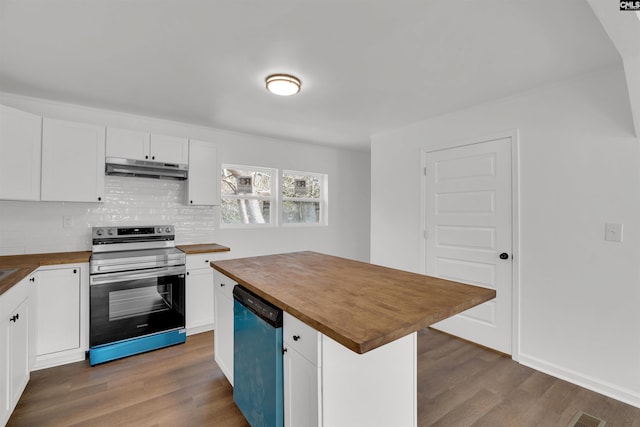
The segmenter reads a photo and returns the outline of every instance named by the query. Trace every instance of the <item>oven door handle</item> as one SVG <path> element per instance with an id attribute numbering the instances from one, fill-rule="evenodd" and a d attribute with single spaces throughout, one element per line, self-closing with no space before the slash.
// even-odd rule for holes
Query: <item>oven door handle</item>
<path id="1" fill-rule="evenodd" d="M 184 266 L 180 266 L 178 267 L 170 267 L 155 269 L 149 271 L 131 272 L 126 272 L 108 273 L 90 276 L 90 285 L 95 285 L 141 279 L 154 278 L 185 274 L 186 270 Z"/>
<path id="2" fill-rule="evenodd" d="M 117 264 L 109 265 L 110 264 L 104 265 L 99 264 L 92 266 L 91 271 L 93 273 L 121 272 L 125 265 L 129 266 L 131 270 L 136 269 L 152 268 L 157 266 L 158 262 L 155 257 L 149 257 L 150 261 L 143 261 L 145 262 L 139 260 L 128 263 L 118 262 Z M 175 264 L 180 262 L 174 262 Z"/>

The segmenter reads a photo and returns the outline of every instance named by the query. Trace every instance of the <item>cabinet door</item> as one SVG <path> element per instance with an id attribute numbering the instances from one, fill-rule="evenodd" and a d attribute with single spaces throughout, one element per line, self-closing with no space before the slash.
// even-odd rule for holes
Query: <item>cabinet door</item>
<path id="1" fill-rule="evenodd" d="M 189 172 L 187 184 L 187 204 L 192 205 L 207 205 L 212 206 L 220 204 L 219 200 L 220 192 L 219 188 L 220 178 L 220 169 L 217 162 L 217 151 L 216 146 L 210 143 L 201 141 L 189 140 Z"/>
<path id="2" fill-rule="evenodd" d="M 224 373 L 231 385 L 233 385 L 233 376 L 234 332 L 233 323 L 234 319 L 233 312 L 233 300 L 224 295 L 216 286 L 215 294 L 214 313 L 215 320 L 214 347 L 215 361 Z"/>
<path id="3" fill-rule="evenodd" d="M 188 334 L 197 333 L 213 329 L 214 321 L 214 301 L 213 270 L 209 267 L 196 269 L 187 271 L 186 288 L 186 326 Z"/>
<path id="4" fill-rule="evenodd" d="M 17 308 L 12 311 L 9 321 L 8 331 L 9 367 L 9 375 L 11 410 L 15 407 L 29 379 L 29 299 L 25 299 Z"/>
<path id="5" fill-rule="evenodd" d="M 151 160 L 161 162 L 185 164 L 188 164 L 188 152 L 189 148 L 187 139 L 176 137 L 151 134 L 151 148 L 150 150 Z"/>
<path id="6" fill-rule="evenodd" d="M 50 119 L 44 118 L 43 123 L 42 162 L 42 186 L 41 199 L 48 201 L 96 202 L 102 201 L 104 196 L 105 152 L 105 127 Z"/>
<path id="7" fill-rule="evenodd" d="M 322 424 L 319 416 L 320 395 L 319 388 L 320 381 L 319 368 L 306 359 L 298 352 L 285 345 L 287 349 L 283 356 L 284 394 L 284 426 L 298 426 L 302 427 L 319 426 Z"/>
<path id="8" fill-rule="evenodd" d="M 134 131 L 114 128 L 107 128 L 106 139 L 106 157 L 113 157 L 140 160 L 149 160 L 150 140 L 150 134 L 147 132 Z"/>
<path id="9" fill-rule="evenodd" d="M 0 424 L 1 426 L 5 425 L 9 417 L 11 409 L 9 395 L 10 386 L 9 381 L 9 353 L 11 348 L 9 344 L 9 333 L 11 310 L 9 309 L 5 309 L 2 296 L 0 296 L 0 316 L 2 316 L 0 320 Z"/>
<path id="10" fill-rule="evenodd" d="M 37 339 L 36 348 L 38 356 L 73 349 L 80 347 L 80 279 L 79 268 L 64 268 L 62 269 L 42 270 L 38 272 L 38 279 L 36 287 Z"/>
<path id="11" fill-rule="evenodd" d="M 0 199 L 21 200 L 40 200 L 41 136 L 42 117 L 4 106 L 0 106 Z"/>
<path id="12" fill-rule="evenodd" d="M 30 297 L 32 289 L 28 280 L 24 279 L 0 296 L 0 407 L 0 426 L 5 424 L 26 386 L 29 379 L 30 345 L 30 323 L 32 319 L 30 309 L 31 301 Z"/>

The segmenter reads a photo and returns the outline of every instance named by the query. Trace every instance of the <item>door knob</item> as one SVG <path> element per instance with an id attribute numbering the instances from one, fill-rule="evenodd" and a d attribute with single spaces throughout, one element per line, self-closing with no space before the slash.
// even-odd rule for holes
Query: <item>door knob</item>
<path id="1" fill-rule="evenodd" d="M 504 252 L 499 255 L 499 257 L 500 259 L 505 260 L 509 258 L 509 257 L 508 253 Z"/>

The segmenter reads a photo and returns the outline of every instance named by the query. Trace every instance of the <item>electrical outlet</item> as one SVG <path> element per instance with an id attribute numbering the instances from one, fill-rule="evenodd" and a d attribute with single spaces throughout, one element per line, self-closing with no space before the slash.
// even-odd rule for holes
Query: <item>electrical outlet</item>
<path id="1" fill-rule="evenodd" d="M 63 228 L 72 228 L 73 226 L 73 217 L 71 216 L 63 216 Z"/>
<path id="2" fill-rule="evenodd" d="M 623 224 L 609 223 L 605 223 L 605 240 L 615 242 L 623 242 Z"/>

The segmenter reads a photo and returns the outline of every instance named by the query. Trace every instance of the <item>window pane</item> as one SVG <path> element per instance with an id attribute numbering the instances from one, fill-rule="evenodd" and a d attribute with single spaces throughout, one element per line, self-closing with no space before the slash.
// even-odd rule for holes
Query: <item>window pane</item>
<path id="1" fill-rule="evenodd" d="M 282 191 L 282 196 L 296 198 L 320 198 L 320 176 L 311 175 L 283 174 Z"/>
<path id="2" fill-rule="evenodd" d="M 221 192 L 223 196 L 227 194 L 250 194 L 267 197 L 271 196 L 271 172 L 260 170 L 242 169 L 229 167 L 222 170 Z"/>
<path id="3" fill-rule="evenodd" d="M 223 199 L 221 205 L 221 222 L 224 224 L 270 224 L 270 202 L 266 200 L 246 199 Z"/>
<path id="4" fill-rule="evenodd" d="M 287 201 L 283 201 L 282 205 L 283 207 L 282 219 L 283 223 L 320 223 L 320 202 L 309 202 Z"/>

